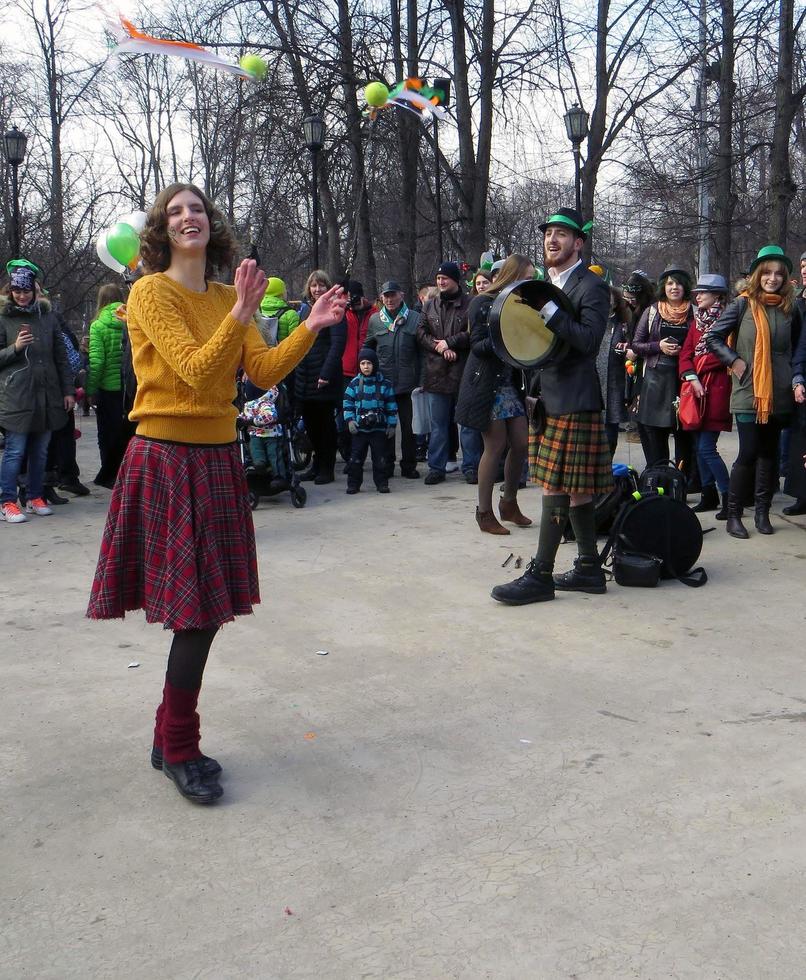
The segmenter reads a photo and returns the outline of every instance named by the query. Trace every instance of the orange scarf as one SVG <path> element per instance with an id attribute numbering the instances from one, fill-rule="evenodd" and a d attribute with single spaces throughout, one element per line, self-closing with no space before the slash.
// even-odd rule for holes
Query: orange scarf
<path id="1" fill-rule="evenodd" d="M 673 305 L 666 301 L 659 301 L 657 305 L 659 313 L 662 319 L 668 323 L 678 325 L 685 323 L 689 318 L 691 307 L 687 301 Z"/>
<path id="2" fill-rule="evenodd" d="M 757 424 L 767 424 L 773 409 L 773 380 L 771 350 L 770 323 L 764 306 L 780 306 L 783 301 L 782 295 L 771 293 L 762 293 L 759 299 L 750 299 L 745 291 L 739 295 L 747 298 L 753 318 L 756 332 L 753 359 L 753 389 Z"/>

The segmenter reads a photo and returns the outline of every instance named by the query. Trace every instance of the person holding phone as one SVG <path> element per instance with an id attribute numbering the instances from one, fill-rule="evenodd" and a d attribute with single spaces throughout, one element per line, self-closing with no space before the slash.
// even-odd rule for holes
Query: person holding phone
<path id="1" fill-rule="evenodd" d="M 658 279 L 657 301 L 645 310 L 637 325 L 631 347 L 644 362 L 644 367 L 637 416 L 642 447 L 647 466 L 669 459 L 669 436 L 675 434 L 675 462 L 685 470 L 693 466 L 693 438 L 677 426 L 676 403 L 680 389 L 679 358 L 683 343 L 694 320 L 691 298 L 691 279 L 689 273 L 678 267 L 668 267 Z"/>
<path id="2" fill-rule="evenodd" d="M 26 513 L 47 517 L 53 513 L 44 498 L 44 474 L 51 433 L 64 427 L 75 402 L 73 375 L 59 322 L 48 301 L 39 290 L 40 269 L 25 259 L 17 259 L 8 263 L 9 282 L 0 295 L 0 425 L 5 431 L 5 446 L 0 473 L 0 518 L 9 523 L 21 523 L 27 520 Z M 27 483 L 25 513 L 19 505 L 18 479 L 27 451 Z"/>

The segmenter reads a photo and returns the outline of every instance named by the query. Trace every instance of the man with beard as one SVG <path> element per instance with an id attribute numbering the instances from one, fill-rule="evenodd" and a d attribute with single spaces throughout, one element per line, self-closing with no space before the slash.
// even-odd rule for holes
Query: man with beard
<path id="1" fill-rule="evenodd" d="M 431 428 L 427 458 L 429 470 L 424 482 L 427 486 L 444 482 L 450 447 L 450 430 L 456 398 L 470 346 L 470 336 L 468 326 L 468 308 L 471 300 L 462 288 L 462 276 L 457 263 L 443 261 L 437 272 L 436 283 L 439 293 L 437 297 L 427 301 L 417 327 L 417 339 L 425 354 L 423 389 L 427 393 L 431 417 Z M 481 433 L 462 427 L 460 434 L 462 449 L 462 467 L 467 483 L 477 483 L 477 472 L 481 451 Z"/>
<path id="2" fill-rule="evenodd" d="M 561 208 L 539 227 L 544 233 L 544 261 L 551 284 L 565 292 L 575 313 L 566 313 L 550 300 L 540 310 L 550 329 L 567 345 L 568 353 L 538 370 L 540 392 L 547 418 L 543 435 L 530 434 L 531 478 L 543 488 L 542 512 L 537 553 L 520 579 L 494 588 L 491 596 L 502 603 L 518 605 L 555 599 L 555 589 L 600 594 L 607 589 L 596 546 L 594 496 L 608 491 L 612 485 L 611 461 L 602 416 L 603 403 L 595 359 L 607 326 L 610 300 L 606 282 L 586 268 L 579 257 L 590 228 L 575 209 Z M 579 551 L 573 570 L 553 577 L 555 558 L 569 517 Z"/>

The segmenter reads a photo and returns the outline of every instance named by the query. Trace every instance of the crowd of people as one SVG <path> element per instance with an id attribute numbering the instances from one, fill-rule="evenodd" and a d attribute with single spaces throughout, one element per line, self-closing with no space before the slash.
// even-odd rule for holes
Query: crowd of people
<path id="1" fill-rule="evenodd" d="M 398 282 L 386 280 L 372 303 L 358 280 L 348 280 L 346 314 L 341 322 L 319 332 L 312 349 L 284 382 L 312 446 L 311 463 L 299 477 L 320 486 L 335 481 L 340 456 L 349 494 L 360 490 L 366 453 L 371 452 L 374 486 L 386 493 L 397 462 L 402 479 L 419 480 L 418 463 L 426 463 L 425 485 L 438 485 L 453 471 L 478 488 L 476 519 L 483 533 L 508 534 L 505 524 L 531 525 L 518 507 L 517 493 L 527 480 L 528 377 L 495 357 L 487 322 L 494 299 L 511 283 L 548 274 L 527 257 L 515 254 L 474 272 L 454 262 L 441 263 L 433 284 L 423 285 L 410 306 Z M 795 501 L 785 513 L 806 514 L 806 488 L 797 466 L 789 467 L 790 447 L 802 448 L 803 410 L 791 366 L 806 305 L 806 253 L 801 255 L 797 287 L 790 282 L 792 264 L 777 246 L 765 246 L 733 290 L 721 274 L 704 274 L 695 280 L 687 269 L 671 264 L 654 280 L 642 271 L 632 272 L 620 289 L 611 283 L 606 335 L 597 357 L 606 437 L 612 458 L 623 433 L 637 430 L 647 465 L 671 459 L 686 475 L 690 491 L 701 493 L 695 512 L 715 511 L 733 536 L 744 536 L 740 504 L 754 504 L 756 529 L 770 534 L 769 507 L 780 478 Z M 68 499 L 61 494 L 87 495 L 76 460 L 75 394 L 96 416 L 99 468 L 91 483 L 111 491 L 135 424 L 129 418 L 136 388 L 126 329 L 126 288 L 106 283 L 98 291 L 96 312 L 83 345 L 50 305 L 39 268 L 23 259 L 8 264 L 9 281 L 0 298 L 0 317 L 10 378 L 21 357 L 40 375 L 25 422 L 19 423 L 13 385 L 4 387 L 0 405 L 0 426 L 6 433 L 0 514 L 10 523 L 23 523 L 31 513 L 44 516 Z M 314 270 L 307 278 L 301 303 L 290 302 L 283 279 L 270 277 L 256 317 L 265 340 L 273 346 L 290 336 L 334 281 L 324 270 Z M 745 370 L 754 362 L 759 302 L 773 332 L 760 355 L 770 358 L 770 375 L 737 377 L 727 360 L 731 356 Z M 740 440 L 740 454 L 730 472 L 718 449 L 719 434 L 732 428 L 735 420 Z M 250 428 L 250 453 L 261 470 L 273 470 L 264 429 Z M 764 424 L 750 418 L 755 385 L 772 386 L 773 405 Z M 378 410 L 359 378 L 370 371 L 393 397 Z M 413 397 L 420 400 L 421 430 L 416 434 Z M 496 514 L 492 496 L 497 481 L 503 484 Z M 249 383 L 250 398 L 266 397 L 266 392 Z"/>
<path id="2" fill-rule="evenodd" d="M 425 486 L 438 486 L 454 470 L 478 489 L 476 519 L 480 532 L 500 535 L 533 522 L 519 510 L 518 491 L 529 478 L 543 489 L 536 554 L 518 579 L 493 588 L 493 599 L 515 605 L 552 600 L 557 590 L 601 594 L 607 587 L 596 540 L 595 502 L 613 486 L 612 460 L 622 431 L 636 426 L 648 465 L 671 459 L 701 495 L 694 511 L 718 511 L 732 537 L 748 538 L 742 508 L 751 503 L 757 532 L 771 534 L 770 503 L 782 475 L 794 500 L 787 513 L 806 514 L 806 330 L 806 252 L 800 258 L 798 294 L 791 278 L 794 265 L 777 245 L 763 246 L 734 291 L 718 272 L 693 277 L 680 264 L 667 267 L 656 281 L 636 270 L 619 289 L 607 282 L 604 270 L 581 261 L 589 227 L 574 208 L 560 208 L 544 222 L 543 270 L 518 253 L 475 271 L 446 260 L 410 307 L 398 282 L 386 280 L 373 304 L 358 281 L 336 286 L 322 269 L 309 274 L 300 307 L 289 302 L 282 279 L 268 278 L 251 258 L 240 262 L 231 287 L 214 281 L 213 270 L 234 263 L 235 239 L 216 206 L 194 185 L 173 184 L 158 195 L 141 236 L 143 272 L 128 296 L 115 284 L 101 288 L 86 352 L 48 302 L 40 268 L 25 259 L 12 260 L 0 302 L 0 427 L 3 431 L 0 514 L 8 524 L 51 514 L 57 488 L 86 495 L 76 463 L 74 409 L 81 388 L 95 405 L 100 465 L 94 483 L 113 489 L 87 614 L 91 619 L 115 619 L 136 608 L 173 633 L 162 695 L 156 713 L 150 760 L 191 802 L 210 803 L 221 797 L 220 763 L 201 752 L 197 705 L 208 653 L 219 628 L 260 602 L 254 532 L 242 457 L 236 444 L 236 376 L 249 386 L 251 466 L 270 470 L 278 462 L 261 440 L 274 425 L 277 385 L 284 385 L 312 446 L 311 465 L 302 478 L 320 486 L 334 482 L 340 453 L 349 495 L 360 492 L 368 452 L 376 491 L 388 494 L 400 446 L 400 476 L 415 481 L 426 462 Z M 539 312 L 563 353 L 526 372 L 501 357 L 491 326 L 497 297 L 541 277 Z M 554 560 L 569 525 L 578 546 L 573 568 L 555 575 Z M 736 423 L 740 451 L 730 470 L 718 452 L 718 435 Z M 503 488 L 496 515 L 492 495 L 499 480 Z"/>

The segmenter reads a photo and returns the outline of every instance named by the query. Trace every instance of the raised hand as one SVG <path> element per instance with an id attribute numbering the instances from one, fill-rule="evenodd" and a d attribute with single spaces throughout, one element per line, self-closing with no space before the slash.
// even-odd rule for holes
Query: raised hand
<path id="1" fill-rule="evenodd" d="M 327 327 L 340 323 L 344 317 L 349 298 L 345 290 L 340 285 L 335 285 L 316 300 L 305 322 L 308 329 L 315 333 Z"/>
<path id="2" fill-rule="evenodd" d="M 234 282 L 238 298 L 231 312 L 232 317 L 242 323 L 248 323 L 254 316 L 265 293 L 268 278 L 253 259 L 246 259 L 241 262 L 236 271 Z"/>

